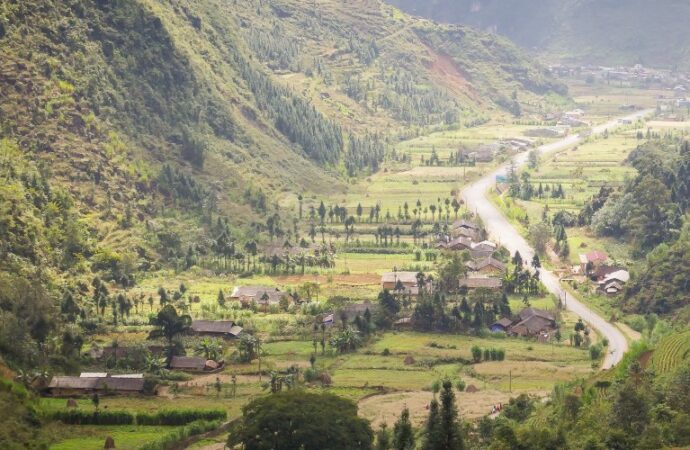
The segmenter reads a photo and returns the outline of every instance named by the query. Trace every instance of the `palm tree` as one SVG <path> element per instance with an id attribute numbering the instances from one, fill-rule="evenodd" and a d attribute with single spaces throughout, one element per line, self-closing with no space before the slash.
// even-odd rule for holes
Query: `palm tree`
<path id="1" fill-rule="evenodd" d="M 212 360 L 217 361 L 222 354 L 222 346 L 220 342 L 216 339 L 206 337 L 198 344 L 195 349 L 195 354 L 203 356 L 208 360 Z"/>
<path id="2" fill-rule="evenodd" d="M 188 330 L 191 325 L 193 319 L 188 315 L 178 315 L 174 306 L 168 304 L 163 307 L 155 317 L 149 322 L 157 328 L 149 332 L 149 339 L 164 338 L 167 342 L 167 353 L 166 364 L 168 367 L 172 359 L 174 348 L 173 341 L 176 336 Z"/>

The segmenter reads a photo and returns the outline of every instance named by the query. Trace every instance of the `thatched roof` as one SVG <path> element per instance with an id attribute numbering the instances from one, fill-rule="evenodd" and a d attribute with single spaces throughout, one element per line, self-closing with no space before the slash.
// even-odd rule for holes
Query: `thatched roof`
<path id="1" fill-rule="evenodd" d="M 67 389 L 91 391 L 94 390 L 105 390 L 138 392 L 143 391 L 144 385 L 144 378 L 100 377 L 90 377 L 92 378 L 69 376 L 55 376 L 51 381 L 48 387 L 50 389 Z"/>
<path id="2" fill-rule="evenodd" d="M 170 366 L 172 369 L 189 370 L 203 370 L 206 365 L 206 359 L 199 357 L 174 356 L 171 361 Z"/>
<path id="3" fill-rule="evenodd" d="M 191 330 L 196 333 L 221 334 L 230 335 L 236 337 L 240 334 L 243 328 L 238 326 L 232 321 L 222 321 L 200 320 L 194 320 L 191 326 Z"/>
<path id="4" fill-rule="evenodd" d="M 491 289 L 497 289 L 502 286 L 502 282 L 500 279 L 496 278 L 469 277 L 471 278 L 464 278 L 459 280 L 459 287 L 464 287 L 468 289 L 486 288 Z"/>
<path id="5" fill-rule="evenodd" d="M 396 283 L 399 281 L 404 284 L 408 284 L 417 285 L 417 276 L 418 272 L 406 271 L 401 272 L 388 272 L 383 274 L 381 279 L 381 283 Z"/>

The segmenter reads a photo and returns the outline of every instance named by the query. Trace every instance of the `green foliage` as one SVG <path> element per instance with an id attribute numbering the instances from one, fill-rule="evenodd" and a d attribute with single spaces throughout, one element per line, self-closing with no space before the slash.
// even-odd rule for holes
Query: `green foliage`
<path id="1" fill-rule="evenodd" d="M 117 411 L 99 410 L 90 412 L 74 409 L 67 410 L 55 411 L 50 414 L 50 419 L 59 421 L 65 424 L 76 425 L 127 425 L 135 423 L 135 415 L 127 411 Z"/>
<path id="2" fill-rule="evenodd" d="M 365 449 L 372 449 L 373 433 L 367 421 L 357 416 L 357 406 L 350 401 L 331 394 L 310 393 L 293 390 L 251 400 L 243 409 L 243 419 L 237 433 L 231 433 L 229 440 L 230 446 L 242 443 L 247 450 L 276 449 L 332 450 Z"/>
<path id="3" fill-rule="evenodd" d="M 137 413 L 135 422 L 139 425 L 155 425 L 176 426 L 185 425 L 197 421 L 208 421 L 223 422 L 227 417 L 227 411 L 219 409 L 170 409 L 166 410 L 160 410 L 154 413 Z"/>
<path id="4" fill-rule="evenodd" d="M 195 421 L 164 435 L 154 442 L 150 442 L 138 448 L 138 450 L 167 450 L 175 448 L 182 441 L 190 437 L 202 434 L 215 429 L 221 425 L 221 421 Z"/>
<path id="5" fill-rule="evenodd" d="M 50 440 L 36 400 L 23 386 L 0 377 L 0 406 L 6 413 L 0 426 L 0 447 L 10 449 L 33 449 L 46 448 Z"/>
<path id="6" fill-rule="evenodd" d="M 690 331 L 673 333 L 665 337 L 658 343 L 650 360 L 651 367 L 656 374 L 665 374 L 676 369 L 687 361 L 690 356 Z"/>

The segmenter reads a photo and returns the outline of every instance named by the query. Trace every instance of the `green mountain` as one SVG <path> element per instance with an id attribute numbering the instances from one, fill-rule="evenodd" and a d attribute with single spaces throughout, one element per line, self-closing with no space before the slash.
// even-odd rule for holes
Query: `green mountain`
<path id="1" fill-rule="evenodd" d="M 442 26 L 409 17 L 376 0 L 354 8 L 339 1 L 249 0 L 156 1 L 152 0 L 91 0 L 29 1 L 0 3 L 0 231 L 0 323 L 0 352 L 29 365 L 37 355 L 13 345 L 11 335 L 42 342 L 54 330 L 58 306 L 69 317 L 74 300 L 86 297 L 93 276 L 127 287 L 143 272 L 166 267 L 184 270 L 213 258 L 237 257 L 276 236 L 289 240 L 294 237 L 292 219 L 299 195 L 326 196 L 345 191 L 347 178 L 376 171 L 389 146 L 404 135 L 448 126 L 470 126 L 490 117 L 549 109 L 540 96 L 557 99 L 567 91 L 507 40 L 459 26 Z"/>
<path id="2" fill-rule="evenodd" d="M 640 0 L 623 1 L 619 0 L 437 0 L 428 1 L 407 0 L 390 0 L 391 3 L 410 13 L 442 22 L 466 24 L 483 30 L 489 30 L 508 37 L 524 47 L 570 62 L 598 64 L 633 64 L 640 63 L 650 66 L 687 69 L 690 65 L 690 32 L 684 19 L 690 15 L 690 3 L 680 0 L 666 0 L 655 2 Z"/>

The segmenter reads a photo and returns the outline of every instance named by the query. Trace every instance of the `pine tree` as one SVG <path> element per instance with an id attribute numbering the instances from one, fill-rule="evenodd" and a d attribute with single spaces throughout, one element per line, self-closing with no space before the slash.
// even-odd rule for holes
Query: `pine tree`
<path id="1" fill-rule="evenodd" d="M 436 448 L 439 450 L 460 450 L 465 449 L 456 406 L 452 383 L 448 380 L 443 382 L 443 389 L 440 397 L 441 401 L 440 422 L 440 446 Z"/>
<path id="2" fill-rule="evenodd" d="M 429 413 L 424 433 L 425 434 L 424 443 L 421 450 L 439 450 L 443 447 L 440 446 L 442 437 L 440 427 L 440 422 L 439 405 L 437 400 L 433 399 L 430 404 Z"/>
<path id="3" fill-rule="evenodd" d="M 410 415 L 409 410 L 406 406 L 402 412 L 399 419 L 395 423 L 393 431 L 393 450 L 412 450 L 415 446 L 415 439 L 413 429 L 409 417 Z"/>

